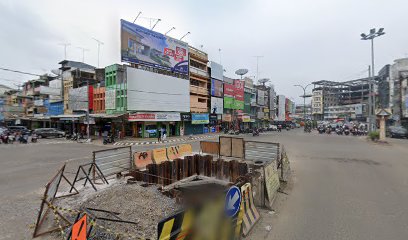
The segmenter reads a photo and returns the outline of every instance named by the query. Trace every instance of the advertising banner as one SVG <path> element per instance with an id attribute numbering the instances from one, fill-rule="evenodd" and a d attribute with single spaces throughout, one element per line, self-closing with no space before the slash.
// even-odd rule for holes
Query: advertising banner
<path id="1" fill-rule="evenodd" d="M 234 86 L 233 84 L 225 83 L 224 84 L 224 96 L 233 97 L 234 97 Z"/>
<path id="2" fill-rule="evenodd" d="M 211 78 L 214 78 L 219 80 L 223 80 L 223 66 L 219 64 L 214 62 L 210 62 L 211 74 Z"/>
<path id="3" fill-rule="evenodd" d="M 126 69 L 127 79 L 127 110 L 136 112 L 140 111 L 163 112 L 190 112 L 190 84 L 188 80 L 156 73 L 139 69 L 129 67 Z"/>
<path id="4" fill-rule="evenodd" d="M 222 114 L 223 112 L 223 104 L 224 106 L 223 98 L 211 97 L 211 113 L 214 114 Z"/>
<path id="5" fill-rule="evenodd" d="M 261 90 L 257 90 L 257 103 L 262 106 L 265 105 L 265 91 Z"/>
<path id="6" fill-rule="evenodd" d="M 141 112 L 137 113 L 129 114 L 128 121 L 141 121 L 150 122 L 171 121 L 181 121 L 180 114 L 181 113 L 165 112 L 156 113 L 144 112 Z"/>
<path id="7" fill-rule="evenodd" d="M 162 34 L 124 20 L 121 20 L 121 60 L 125 62 L 130 62 L 138 64 L 142 64 L 158 68 L 162 68 L 176 72 L 188 74 L 188 44 L 179 40 L 166 36 Z"/>
<path id="8" fill-rule="evenodd" d="M 223 85 L 222 81 L 214 79 L 211 79 L 211 95 L 217 97 L 223 97 Z"/>
<path id="9" fill-rule="evenodd" d="M 234 100 L 233 103 L 233 107 L 231 108 L 238 110 L 243 110 L 245 106 L 243 101 Z"/>
<path id="10" fill-rule="evenodd" d="M 108 89 L 108 87 L 105 91 L 105 109 L 116 109 L 116 89 Z"/>
<path id="11" fill-rule="evenodd" d="M 225 122 L 231 122 L 232 120 L 232 115 L 230 114 L 223 114 L 222 117 L 222 121 Z"/>
<path id="12" fill-rule="evenodd" d="M 43 106 L 44 104 L 44 103 L 43 99 L 37 99 L 39 100 L 34 100 L 34 106 Z"/>
<path id="13" fill-rule="evenodd" d="M 227 109 L 233 109 L 234 100 L 233 97 L 226 97 L 228 96 L 224 97 L 224 108 Z"/>
<path id="14" fill-rule="evenodd" d="M 208 124 L 209 122 L 209 114 L 191 114 L 191 120 L 192 118 L 191 123 L 194 124 Z"/>
<path id="15" fill-rule="evenodd" d="M 234 96 L 236 100 L 240 101 L 244 101 L 244 85 L 245 85 L 244 81 L 238 80 L 234 80 Z"/>
<path id="16" fill-rule="evenodd" d="M 82 86 L 84 87 L 69 89 L 69 109 L 73 110 L 74 111 L 86 111 L 88 108 L 88 100 L 89 102 L 88 95 L 88 87 L 86 86 Z"/>

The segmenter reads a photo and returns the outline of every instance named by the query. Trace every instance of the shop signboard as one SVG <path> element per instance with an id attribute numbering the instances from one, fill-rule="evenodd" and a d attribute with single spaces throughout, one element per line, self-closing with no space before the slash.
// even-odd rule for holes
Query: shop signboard
<path id="1" fill-rule="evenodd" d="M 234 100 L 233 97 L 231 97 L 225 96 L 224 99 L 224 104 L 223 104 L 225 109 L 233 109 Z"/>
<path id="2" fill-rule="evenodd" d="M 75 111 L 84 111 L 88 110 L 89 99 L 88 98 L 88 87 L 86 86 L 85 86 L 77 88 L 69 89 L 69 109 Z"/>
<path id="3" fill-rule="evenodd" d="M 124 20 L 121 20 L 121 61 L 146 65 L 157 68 L 160 68 L 184 74 L 188 74 L 188 43 L 170 37 Z"/>
<path id="4" fill-rule="evenodd" d="M 181 113 L 181 121 L 191 121 L 191 114 L 189 113 Z"/>
<path id="5" fill-rule="evenodd" d="M 224 103 L 223 98 L 211 97 L 211 113 L 214 114 L 221 114 L 223 113 Z"/>
<path id="6" fill-rule="evenodd" d="M 223 85 L 222 81 L 218 80 L 212 78 L 211 81 L 211 95 L 217 97 L 223 97 Z"/>
<path id="7" fill-rule="evenodd" d="M 34 106 L 37 106 L 35 107 L 40 106 L 44 106 L 44 102 L 43 99 L 37 99 L 39 100 L 34 100 Z"/>
<path id="8" fill-rule="evenodd" d="M 222 117 L 222 121 L 225 122 L 231 122 L 232 121 L 232 117 L 231 114 L 223 114 Z"/>
<path id="9" fill-rule="evenodd" d="M 128 121 L 132 122 L 136 121 L 147 122 L 151 122 L 170 121 L 181 121 L 180 114 L 181 113 L 165 112 L 155 112 L 157 113 L 151 112 L 139 112 L 137 113 L 129 114 L 128 119 Z"/>
<path id="10" fill-rule="evenodd" d="M 251 122 L 250 116 L 242 116 L 242 122 Z"/>
<path id="11" fill-rule="evenodd" d="M 191 120 L 192 118 L 191 123 L 194 124 L 208 124 L 209 122 L 209 114 L 193 114 L 195 113 L 191 114 Z"/>

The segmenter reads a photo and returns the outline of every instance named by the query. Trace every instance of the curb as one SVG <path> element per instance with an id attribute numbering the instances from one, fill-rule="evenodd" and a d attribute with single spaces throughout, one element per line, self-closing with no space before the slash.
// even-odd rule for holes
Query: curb
<path id="1" fill-rule="evenodd" d="M 214 138 L 220 136 L 218 135 L 214 135 L 210 136 L 206 136 L 187 138 L 183 138 L 175 139 L 160 141 L 139 142 L 116 142 L 112 145 L 119 146 L 133 146 L 142 145 L 161 144 L 166 143 L 181 142 L 185 142 L 195 140 L 205 139 L 210 138 Z"/>

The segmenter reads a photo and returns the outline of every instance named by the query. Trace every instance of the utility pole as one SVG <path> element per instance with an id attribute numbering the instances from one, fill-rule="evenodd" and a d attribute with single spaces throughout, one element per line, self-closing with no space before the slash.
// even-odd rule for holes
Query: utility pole
<path id="1" fill-rule="evenodd" d="M 373 90 L 375 90 L 375 79 L 374 60 L 374 38 L 381 36 L 385 34 L 384 29 L 385 28 L 380 28 L 377 32 L 375 28 L 371 29 L 370 28 L 370 32 L 367 34 L 363 33 L 359 36 L 361 36 L 361 40 L 370 40 L 371 42 L 371 73 L 370 71 L 371 76 L 369 82 L 370 93 L 369 94 L 370 101 L 372 106 L 369 106 L 374 110 L 369 110 L 375 112 L 375 106 L 376 102 L 375 95 L 375 91 L 373 94 Z M 372 114 L 371 113 L 369 130 L 372 131 L 372 130 L 376 130 L 376 125 L 374 119 L 372 119 Z M 373 86 L 370 85 L 374 84 Z"/>
<path id="2" fill-rule="evenodd" d="M 104 45 L 105 44 L 101 41 L 95 38 L 91 38 L 96 41 L 98 45 L 98 68 L 100 65 L 100 45 Z"/>
<path id="3" fill-rule="evenodd" d="M 70 43 L 60 43 L 59 45 L 63 46 L 64 48 L 64 60 L 68 59 L 67 58 L 67 47 L 71 45 Z"/>
<path id="4" fill-rule="evenodd" d="M 303 119 L 305 122 L 306 112 L 306 107 L 305 103 L 306 95 L 306 90 L 308 86 L 312 85 L 313 84 L 309 84 L 305 86 L 299 85 L 295 85 L 293 86 L 299 87 L 303 89 L 303 96 L 302 96 L 304 101 L 302 102 L 304 102 L 303 107 Z"/>
<path id="5" fill-rule="evenodd" d="M 85 55 L 85 51 L 89 51 L 90 50 L 82 47 L 76 47 L 82 51 L 82 61 L 84 64 Z"/>
<path id="6" fill-rule="evenodd" d="M 254 56 L 256 59 L 257 64 L 257 68 L 256 73 L 257 71 L 256 81 L 260 80 L 259 79 L 259 58 L 263 58 L 265 56 Z"/>

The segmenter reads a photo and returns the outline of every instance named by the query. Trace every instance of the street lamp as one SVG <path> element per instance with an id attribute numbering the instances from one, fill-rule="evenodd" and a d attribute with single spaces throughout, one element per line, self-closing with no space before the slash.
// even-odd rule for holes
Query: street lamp
<path id="1" fill-rule="evenodd" d="M 373 110 L 375 110 L 375 104 L 376 98 L 375 100 L 375 95 L 372 96 L 372 85 L 375 81 L 374 59 L 374 38 L 381 36 L 385 34 L 384 29 L 385 28 L 380 28 L 377 32 L 375 28 L 371 29 L 370 28 L 370 32 L 367 34 L 363 33 L 359 36 L 361 36 L 361 40 L 370 40 L 371 42 L 371 66 L 371 72 L 372 70 L 371 76 L 371 80 L 369 80 L 369 129 L 370 131 L 375 130 L 375 123 L 373 126 Z"/>
<path id="2" fill-rule="evenodd" d="M 311 83 L 309 84 L 304 87 L 301 85 L 295 85 L 293 86 L 300 87 L 303 89 L 303 93 L 304 93 L 302 97 L 303 97 L 304 101 L 303 110 L 303 119 L 305 122 L 306 112 L 305 100 L 306 98 L 306 90 L 308 86 L 312 85 Z"/>

